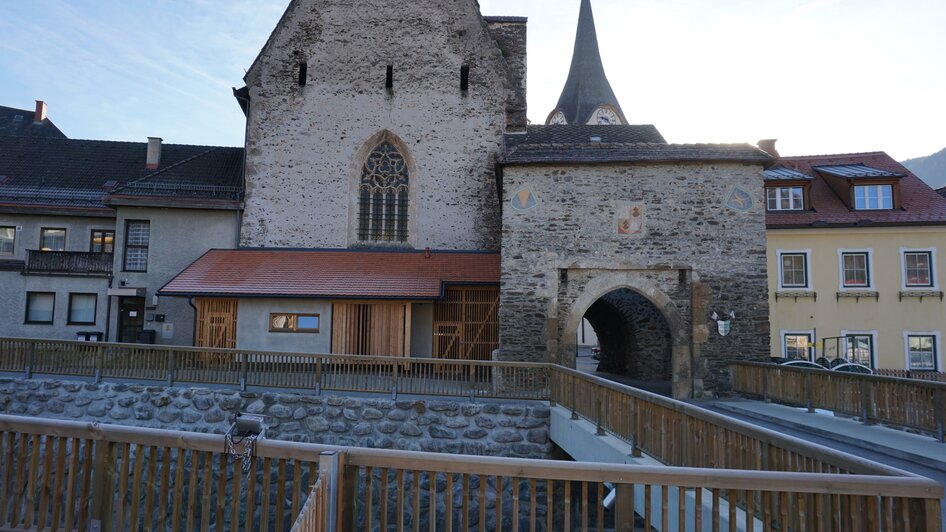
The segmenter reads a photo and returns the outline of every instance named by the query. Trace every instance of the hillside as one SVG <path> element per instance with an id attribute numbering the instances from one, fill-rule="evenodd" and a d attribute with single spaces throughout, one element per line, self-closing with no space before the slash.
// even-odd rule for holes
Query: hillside
<path id="1" fill-rule="evenodd" d="M 946 148 L 936 153 L 928 156 L 911 159 L 902 162 L 902 164 L 932 187 L 935 189 L 946 186 Z"/>

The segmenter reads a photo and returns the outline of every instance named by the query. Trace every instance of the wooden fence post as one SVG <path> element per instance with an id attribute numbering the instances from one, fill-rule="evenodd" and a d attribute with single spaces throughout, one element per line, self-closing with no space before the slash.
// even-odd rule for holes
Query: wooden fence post
<path id="1" fill-rule="evenodd" d="M 169 387 L 173 386 L 175 369 L 176 369 L 176 363 L 175 350 L 169 349 L 167 352 L 167 361 L 166 365 L 167 369 L 167 384 Z"/>
<path id="2" fill-rule="evenodd" d="M 805 374 L 805 381 L 807 408 L 807 413 L 814 413 L 813 402 L 812 378 L 812 374 L 809 372 Z"/>
<path id="3" fill-rule="evenodd" d="M 242 391 L 246 391 L 247 387 L 248 377 L 248 353 L 241 353 L 237 355 L 240 356 L 241 364 L 241 369 L 240 386 Z"/>
<path id="4" fill-rule="evenodd" d="M 768 391 L 768 376 L 769 372 L 768 368 L 762 368 L 762 396 L 764 402 L 770 402 Z"/>
<path id="5" fill-rule="evenodd" d="M 937 439 L 942 442 L 946 442 L 946 434 L 944 434 L 944 423 L 946 423 L 946 404 L 944 404 L 944 390 L 940 387 L 936 387 L 934 390 L 934 414 L 936 426 L 936 431 Z"/>
<path id="6" fill-rule="evenodd" d="M 356 502 L 359 498 L 358 487 L 358 467 L 347 465 L 347 458 L 343 452 L 339 457 L 339 463 L 335 493 L 338 499 L 338 509 L 336 515 L 336 531 L 341 532 L 347 532 L 355 529 L 356 517 Z M 371 470 L 367 467 L 366 474 L 371 474 Z M 365 517 L 370 523 L 370 515 Z"/>
<path id="7" fill-rule="evenodd" d="M 619 484 L 615 486 L 616 491 L 616 497 L 614 502 L 615 522 L 615 530 L 619 532 L 633 532 L 635 529 L 634 494 L 634 486 L 626 484 Z M 566 520 L 570 517 L 566 515 Z"/>
<path id="8" fill-rule="evenodd" d="M 399 370 L 400 364 L 394 362 L 392 372 L 392 400 L 396 400 L 398 392 Z"/>
<path id="9" fill-rule="evenodd" d="M 861 379 L 861 392 L 862 412 L 863 424 L 871 424 L 870 417 L 872 405 L 871 382 L 867 379 Z"/>
<path id="10" fill-rule="evenodd" d="M 32 370 L 34 362 L 35 350 L 36 346 L 35 342 L 31 342 L 28 349 L 27 353 L 27 357 L 25 369 L 25 378 L 28 379 L 32 378 Z"/>
<path id="11" fill-rule="evenodd" d="M 579 419 L 577 412 L 577 379 L 574 377 L 572 377 L 572 389 L 571 414 L 570 419 L 575 420 Z"/>
<path id="12" fill-rule="evenodd" d="M 339 470 L 341 466 L 340 455 L 337 451 L 327 451 L 320 454 L 319 461 L 319 480 L 326 495 L 326 499 L 327 503 L 324 509 L 324 515 L 319 517 L 324 521 L 324 531 L 331 532 L 342 529 L 342 523 L 338 521 L 338 514 L 341 502 L 339 495 L 339 480 L 340 482 Z"/>
<path id="13" fill-rule="evenodd" d="M 112 531 L 111 515 L 115 481 L 114 477 L 117 454 L 116 443 L 100 440 L 95 443 L 95 454 L 92 468 L 91 501 L 89 531 Z M 92 444 L 92 440 L 88 440 L 86 444 Z"/>
<path id="14" fill-rule="evenodd" d="M 596 435 L 601 436 L 605 435 L 602 423 L 602 417 L 603 413 L 602 408 L 602 402 L 599 396 L 596 400 Z"/>
<path id="15" fill-rule="evenodd" d="M 101 383 L 104 371 L 105 359 L 105 346 L 96 346 L 96 358 L 95 383 Z"/>

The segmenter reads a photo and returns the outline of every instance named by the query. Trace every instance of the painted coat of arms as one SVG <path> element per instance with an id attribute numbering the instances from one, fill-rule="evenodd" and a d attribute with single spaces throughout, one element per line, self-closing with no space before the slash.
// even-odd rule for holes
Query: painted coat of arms
<path id="1" fill-rule="evenodd" d="M 744 190 L 738 187 L 734 187 L 729 196 L 726 202 L 726 206 L 736 211 L 745 212 L 751 210 L 754 204 L 752 196 Z"/>
<path id="2" fill-rule="evenodd" d="M 644 227 L 644 205 L 631 205 L 619 208 L 618 215 L 618 225 L 617 230 L 619 235 L 637 235 L 643 233 Z"/>
<path id="3" fill-rule="evenodd" d="M 522 211 L 530 210 L 538 205 L 538 200 L 535 194 L 532 190 L 530 186 L 527 185 L 516 191 L 511 199 L 511 205 L 514 209 Z"/>

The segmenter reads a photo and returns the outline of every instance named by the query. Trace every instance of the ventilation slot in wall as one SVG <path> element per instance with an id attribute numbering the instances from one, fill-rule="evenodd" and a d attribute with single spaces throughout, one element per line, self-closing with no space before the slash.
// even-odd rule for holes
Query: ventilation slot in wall
<path id="1" fill-rule="evenodd" d="M 385 87 L 389 92 L 393 91 L 394 83 L 394 69 L 393 65 L 388 65 L 386 69 L 386 78 Z"/>
<path id="2" fill-rule="evenodd" d="M 466 93 L 469 88 L 469 79 L 470 67 L 467 65 L 462 65 L 460 72 L 460 88 L 462 92 Z"/>
<path id="3" fill-rule="evenodd" d="M 298 66 L 298 86 L 305 86 L 307 83 L 307 62 L 300 62 Z"/>

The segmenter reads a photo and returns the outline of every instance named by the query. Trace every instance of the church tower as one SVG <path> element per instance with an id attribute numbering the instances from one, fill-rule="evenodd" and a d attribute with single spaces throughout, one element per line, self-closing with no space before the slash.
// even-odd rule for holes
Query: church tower
<path id="1" fill-rule="evenodd" d="M 626 125 L 627 121 L 608 80 L 601 60 L 594 19 L 590 0 L 582 0 L 574 50 L 569 74 L 557 106 L 550 114 L 546 122 L 547 125 L 581 125 L 585 124 L 606 125 Z"/>

